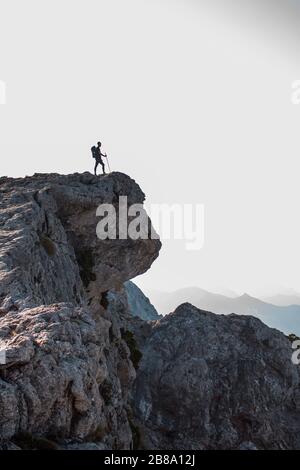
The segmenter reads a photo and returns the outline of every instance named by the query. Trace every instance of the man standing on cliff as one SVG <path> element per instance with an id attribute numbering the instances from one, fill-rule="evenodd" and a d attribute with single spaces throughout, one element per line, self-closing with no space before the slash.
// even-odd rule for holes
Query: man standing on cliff
<path id="1" fill-rule="evenodd" d="M 97 175 L 97 168 L 99 164 L 101 164 L 103 172 L 104 175 L 105 173 L 105 167 L 102 157 L 107 157 L 107 155 L 101 153 L 101 142 L 98 142 L 97 144 L 97 148 L 96 146 L 93 146 L 91 150 L 92 152 L 93 157 L 96 160 L 94 170 L 95 175 Z"/>

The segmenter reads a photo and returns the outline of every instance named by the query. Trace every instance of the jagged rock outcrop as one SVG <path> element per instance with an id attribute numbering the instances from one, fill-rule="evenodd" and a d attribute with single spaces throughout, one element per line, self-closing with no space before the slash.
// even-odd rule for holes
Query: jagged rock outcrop
<path id="1" fill-rule="evenodd" d="M 129 311 L 134 317 L 138 317 L 146 321 L 159 320 L 160 316 L 153 305 L 151 303 L 148 297 L 146 297 L 139 287 L 131 281 L 127 281 L 124 285 L 127 297 L 128 303 Z"/>
<path id="2" fill-rule="evenodd" d="M 292 349 L 289 340 L 279 331 L 271 329 L 254 317 L 233 315 L 225 316 L 202 311 L 189 304 L 183 304 L 173 313 L 145 328 L 142 324 L 134 329 L 143 353 L 134 387 L 133 403 L 140 434 L 140 447 L 154 449 L 300 449 L 300 369 L 291 362 Z"/>
<path id="3" fill-rule="evenodd" d="M 128 199 L 128 204 L 143 203 L 145 196 L 138 186 L 128 176 L 115 172 L 100 179 L 87 173 L 67 176 L 55 175 L 38 175 L 21 179 L 0 178 L 1 210 L 0 214 L 1 238 L 0 266 L 1 272 L 0 296 L 2 308 L 22 308 L 67 301 L 80 306 L 86 298 L 84 288 L 88 286 L 91 296 L 104 292 L 146 271 L 158 255 L 160 244 L 159 240 L 99 240 L 96 235 L 96 227 L 97 223 L 96 210 L 99 205 L 105 203 L 115 204 L 117 210 L 118 197 L 126 195 Z"/>
<path id="4" fill-rule="evenodd" d="M 96 207 L 102 203 L 112 203 L 118 212 L 118 197 L 127 195 L 129 204 L 143 202 L 144 194 L 133 180 L 119 172 L 97 178 L 87 173 L 65 176 L 55 175 L 36 175 L 22 179 L 0 178 L 0 349 L 6 350 L 6 363 L 0 365 L 0 449 L 127 449 L 131 448 L 168 449 L 300 449 L 300 372 L 291 360 L 292 350 L 289 340 L 280 332 L 269 328 L 253 317 L 215 315 L 185 304 L 163 319 L 157 317 L 141 292 L 131 292 L 126 281 L 146 271 L 158 255 L 160 247 L 159 239 L 133 239 L 99 240 L 96 235 Z"/>
<path id="5" fill-rule="evenodd" d="M 127 449 L 132 445 L 131 420 L 127 394 L 136 375 L 130 356 L 130 350 L 122 336 L 122 312 L 108 303 L 108 290 L 120 288 L 125 281 L 146 271 L 158 255 L 160 244 L 159 240 L 99 240 L 96 235 L 96 209 L 100 203 L 113 203 L 118 211 L 118 197 L 127 195 L 129 204 L 144 202 L 144 195 L 137 184 L 124 174 L 114 173 L 99 178 L 86 173 L 66 176 L 51 174 L 16 179 L 0 178 L 0 346 L 6 350 L 6 364 L 0 365 L 0 438 L 5 446 L 9 440 L 24 442 L 24 436 L 41 436 L 62 441 L 67 439 L 74 444 L 85 441 L 99 442 L 108 448 Z"/>

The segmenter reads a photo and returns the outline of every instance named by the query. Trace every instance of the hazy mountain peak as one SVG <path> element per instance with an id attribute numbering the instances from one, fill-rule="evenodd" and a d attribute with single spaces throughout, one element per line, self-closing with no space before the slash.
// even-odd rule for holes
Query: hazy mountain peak
<path id="1" fill-rule="evenodd" d="M 242 295 L 234 298 L 210 292 L 198 287 L 191 287 L 178 290 L 171 293 L 161 293 L 157 296 L 154 292 L 151 299 L 160 314 L 166 314 L 175 310 L 178 305 L 188 302 L 200 309 L 209 311 L 220 314 L 227 314 L 234 313 L 244 315 L 250 315 L 259 318 L 265 323 L 270 326 L 278 329 L 288 334 L 293 333 L 300 334 L 300 301 L 287 303 L 280 306 L 274 302 L 266 300 L 262 300 L 252 296 L 246 292 Z"/>

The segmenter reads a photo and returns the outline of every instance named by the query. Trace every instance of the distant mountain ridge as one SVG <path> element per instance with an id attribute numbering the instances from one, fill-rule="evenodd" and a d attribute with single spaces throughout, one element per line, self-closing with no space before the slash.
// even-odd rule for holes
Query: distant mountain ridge
<path id="1" fill-rule="evenodd" d="M 270 303 L 251 296 L 247 294 L 233 298 L 218 294 L 215 294 L 197 287 L 185 288 L 169 293 L 153 293 L 151 298 L 159 313 L 164 315 L 173 311 L 182 303 L 189 302 L 198 308 L 220 314 L 228 314 L 232 313 L 255 316 L 271 327 L 276 328 L 287 334 L 294 333 L 300 336 L 300 299 L 298 305 L 275 305 L 275 303 Z"/>
<path id="2" fill-rule="evenodd" d="M 300 294 L 291 295 L 283 294 L 278 294 L 276 295 L 264 298 L 262 300 L 268 303 L 270 303 L 279 306 L 281 306 L 300 305 Z"/>

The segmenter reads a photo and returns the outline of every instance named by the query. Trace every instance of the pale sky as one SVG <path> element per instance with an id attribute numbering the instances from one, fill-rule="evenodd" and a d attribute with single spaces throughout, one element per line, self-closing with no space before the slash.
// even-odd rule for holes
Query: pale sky
<path id="1" fill-rule="evenodd" d="M 205 205 L 205 244 L 201 251 L 187 252 L 183 241 L 165 241 L 159 258 L 148 273 L 136 281 L 145 290 L 170 290 L 187 286 L 210 288 L 221 286 L 243 293 L 257 294 L 287 287 L 300 291 L 300 230 L 299 207 L 300 106 L 291 105 L 291 83 L 300 77 L 300 8 L 295 0 L 47 0 L 0 0 L 0 79 L 7 83 L 7 105 L 0 105 L 0 129 L 1 175 L 20 176 L 37 172 L 71 173 L 94 169 L 89 147 L 100 138 L 104 149 L 109 155 L 112 168 L 127 173 L 137 181 L 146 194 L 148 203 L 199 203 Z"/>

